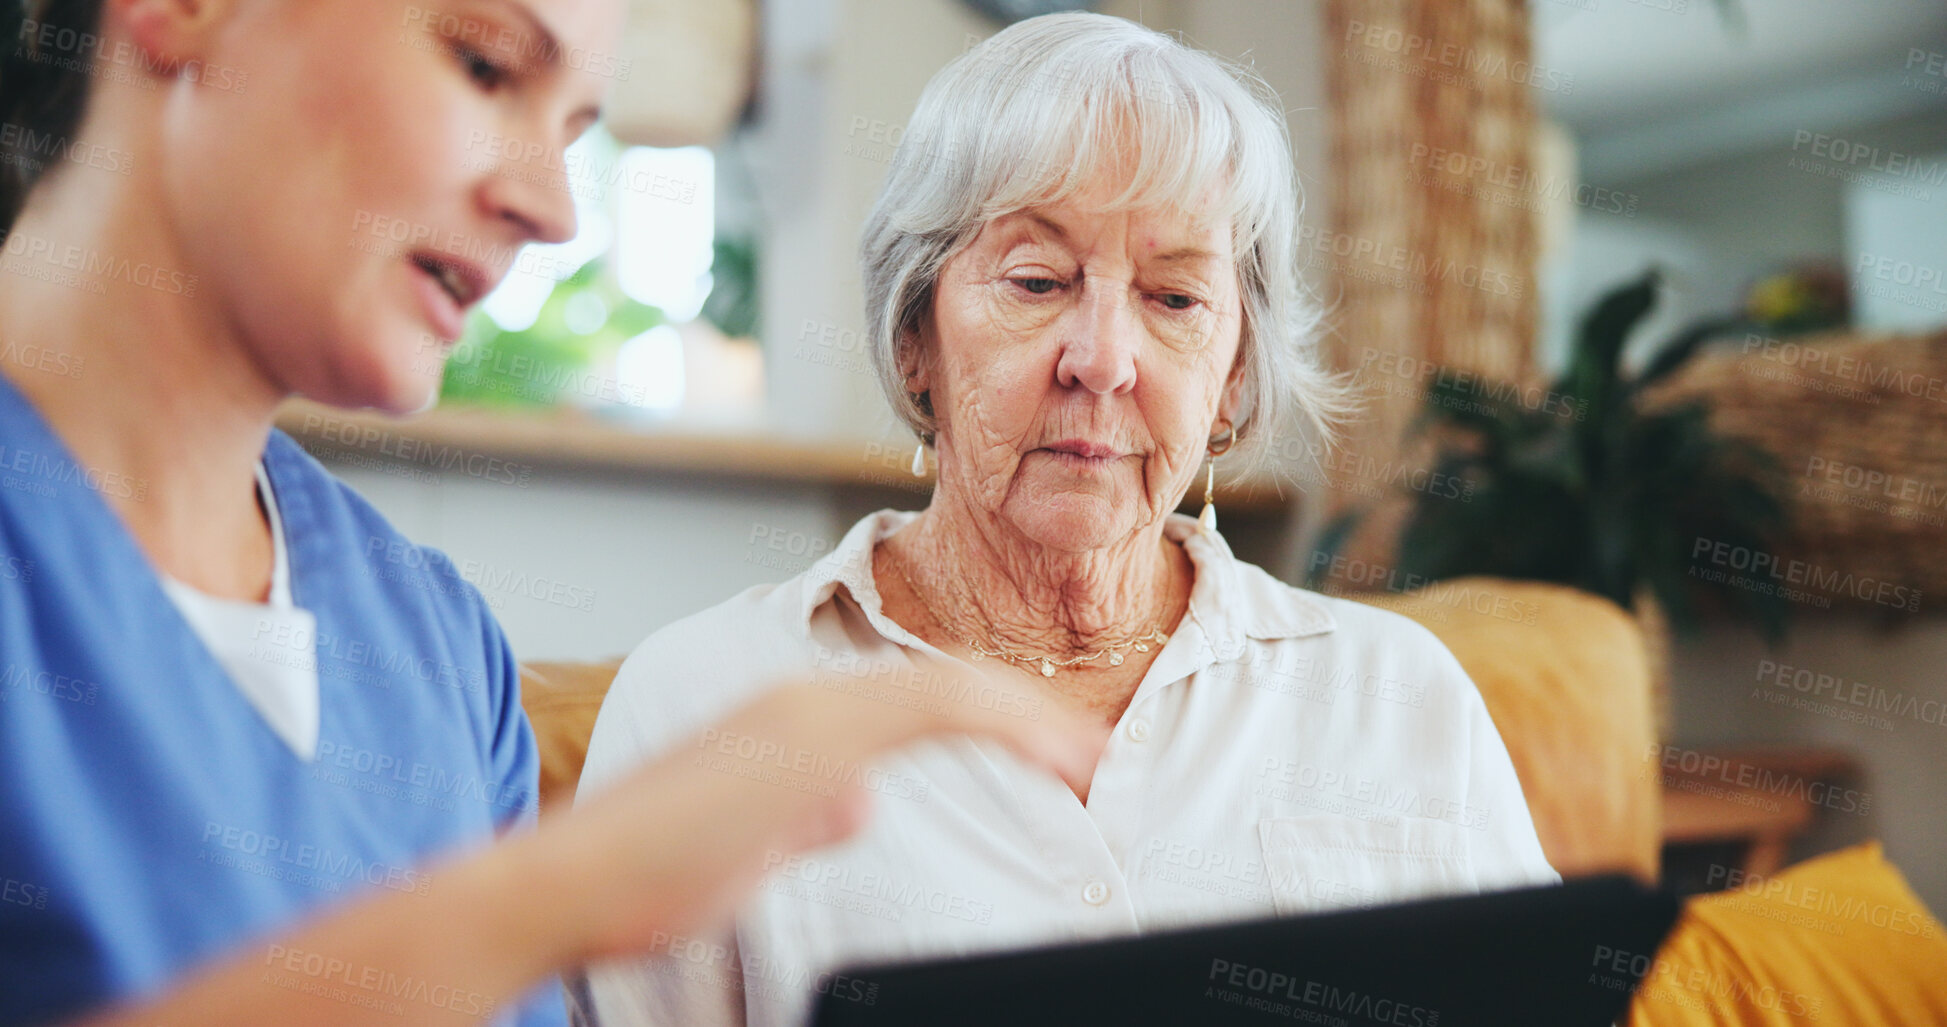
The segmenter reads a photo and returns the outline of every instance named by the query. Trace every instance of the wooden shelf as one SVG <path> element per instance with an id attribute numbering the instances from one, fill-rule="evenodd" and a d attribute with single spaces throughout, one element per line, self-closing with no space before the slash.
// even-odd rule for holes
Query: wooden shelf
<path id="1" fill-rule="evenodd" d="M 538 467 L 566 467 L 608 472 L 635 478 L 677 475 L 832 485 L 836 487 L 910 489 L 917 481 L 910 475 L 911 443 L 837 439 L 801 441 L 763 434 L 632 428 L 607 422 L 574 408 L 523 411 L 445 406 L 412 418 L 398 419 L 367 412 L 349 412 L 295 399 L 280 409 L 277 425 L 312 450 L 340 452 L 399 464 L 485 457 Z M 1218 505 L 1225 512 L 1267 514 L 1285 510 L 1297 493 L 1287 486 L 1281 498 L 1275 482 L 1262 478 L 1219 488 Z M 1190 497 L 1200 505 L 1201 488 Z"/>
<path id="2" fill-rule="evenodd" d="M 1820 808 L 1806 794 L 1812 783 L 1827 787 L 1858 777 L 1858 763 L 1847 754 L 1838 750 L 1768 748 L 1714 751 L 1704 754 L 1717 759 L 1716 770 L 1691 774 L 1665 770 L 1662 837 L 1667 862 L 1673 848 L 1727 845 L 1742 848 L 1740 871 L 1766 876 L 1785 866 L 1792 843 L 1809 829 Z"/>

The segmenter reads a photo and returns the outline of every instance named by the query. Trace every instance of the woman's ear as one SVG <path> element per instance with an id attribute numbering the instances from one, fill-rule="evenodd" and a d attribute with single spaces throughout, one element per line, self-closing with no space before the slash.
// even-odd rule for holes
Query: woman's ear
<path id="1" fill-rule="evenodd" d="M 896 348 L 898 366 L 907 390 L 916 395 L 928 392 L 932 388 L 930 363 L 925 356 L 926 351 L 922 339 L 922 332 L 903 332 Z"/>
<path id="2" fill-rule="evenodd" d="M 173 77 L 186 64 L 207 59 L 217 31 L 233 12 L 234 0 L 110 0 L 107 13 L 122 24 L 142 56 L 141 67 L 160 77 Z"/>
<path id="3" fill-rule="evenodd" d="M 1217 419 L 1236 423 L 1242 406 L 1247 364 L 1243 348 L 1239 347 L 1239 351 L 1225 380 L 1220 396 L 1216 414 Z"/>

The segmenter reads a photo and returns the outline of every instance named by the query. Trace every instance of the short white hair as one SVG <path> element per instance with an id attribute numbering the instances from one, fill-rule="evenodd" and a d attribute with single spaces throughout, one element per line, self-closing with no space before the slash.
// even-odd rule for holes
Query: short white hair
<path id="1" fill-rule="evenodd" d="M 1296 422 L 1326 440 L 1348 403 L 1346 386 L 1318 362 L 1315 343 L 1320 308 L 1307 300 L 1297 273 L 1298 193 L 1282 109 L 1273 90 L 1254 74 L 1128 20 L 1076 12 L 1025 19 L 966 51 L 934 76 L 919 100 L 863 232 L 860 251 L 869 349 L 882 386 L 898 417 L 925 440 L 937 427 L 930 405 L 907 389 L 901 346 L 916 345 L 930 312 L 941 270 L 991 219 L 1063 201 L 1090 187 L 1095 173 L 1133 161 L 1133 175 L 1111 207 L 1187 206 L 1194 197 L 1214 195 L 1230 222 L 1243 308 L 1240 355 L 1245 364 L 1236 427 L 1241 462 L 1249 467 L 1268 455 L 1271 434 Z"/>

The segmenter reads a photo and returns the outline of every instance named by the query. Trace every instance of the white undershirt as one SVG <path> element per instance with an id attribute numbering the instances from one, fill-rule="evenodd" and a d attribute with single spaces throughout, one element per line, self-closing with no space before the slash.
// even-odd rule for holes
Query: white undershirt
<path id="1" fill-rule="evenodd" d="M 320 692 L 315 653 L 315 615 L 295 606 L 292 599 L 289 559 L 281 518 L 268 476 L 260 462 L 256 472 L 258 493 L 272 532 L 274 563 L 269 603 L 252 603 L 210 596 L 163 573 L 163 590 L 243 695 L 299 758 L 308 761 L 315 757 L 319 732 Z"/>

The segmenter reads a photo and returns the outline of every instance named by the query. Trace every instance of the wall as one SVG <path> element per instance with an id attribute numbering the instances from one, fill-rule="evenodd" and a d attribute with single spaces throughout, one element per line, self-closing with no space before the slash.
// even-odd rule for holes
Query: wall
<path id="1" fill-rule="evenodd" d="M 459 477 L 428 485 L 369 470 L 332 466 L 334 471 L 373 502 L 408 538 L 442 549 L 482 591 L 522 659 L 597 659 L 627 652 L 655 629 L 755 585 L 787 579 L 834 545 L 839 532 L 834 501 L 826 487 L 674 476 L 645 481 L 537 468 L 524 488 Z"/>
<path id="2" fill-rule="evenodd" d="M 1947 197 L 1947 150 L 1924 155 L 1901 154 L 1910 173 L 1897 178 L 1887 176 L 1848 183 L 1845 195 L 1847 234 L 1847 270 L 1853 285 L 1856 323 L 1870 331 L 1903 332 L 1932 330 L 1947 323 Z"/>
<path id="3" fill-rule="evenodd" d="M 1947 792 L 1947 645 L 1947 625 L 1930 612 L 1888 623 L 1849 613 L 1800 610 L 1786 645 L 1772 651 L 1752 632 L 1719 624 L 1677 647 L 1674 657 L 1674 743 L 1691 749 L 1719 745 L 1805 745 L 1846 749 L 1858 759 L 1864 775 L 1853 787 L 1872 799 L 1866 812 L 1823 811 L 1823 829 L 1800 848 L 1799 856 L 1870 837 L 1883 839 L 1888 854 L 1934 911 L 1947 913 L 1947 818 L 1940 814 L 1940 797 Z M 1832 680 L 1820 691 L 1819 674 Z M 1802 698 L 1818 705 L 1794 706 Z"/>

